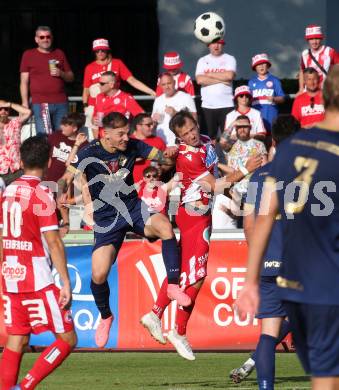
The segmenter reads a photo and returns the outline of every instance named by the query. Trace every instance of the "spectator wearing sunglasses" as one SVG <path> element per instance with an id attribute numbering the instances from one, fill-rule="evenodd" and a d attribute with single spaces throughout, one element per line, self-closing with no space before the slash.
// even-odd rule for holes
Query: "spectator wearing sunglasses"
<path id="1" fill-rule="evenodd" d="M 83 90 L 82 99 L 85 110 L 86 118 L 86 127 L 90 129 L 92 128 L 92 119 L 96 96 L 101 92 L 99 82 L 102 74 L 107 71 L 111 71 L 115 73 L 116 77 L 116 87 L 119 88 L 121 80 L 126 81 L 133 87 L 138 90 L 152 96 L 156 96 L 154 91 L 143 83 L 134 77 L 131 71 L 127 67 L 121 59 L 115 58 L 112 57 L 111 51 L 108 40 L 103 38 L 98 38 L 92 42 L 92 49 L 96 59 L 85 67 L 83 85 Z M 89 131 L 90 140 L 92 138 L 91 131 Z"/>
<path id="2" fill-rule="evenodd" d="M 96 97 L 94 105 L 93 118 L 92 122 L 94 126 L 93 129 L 93 134 L 95 138 L 101 138 L 103 133 L 102 121 L 103 117 L 113 112 L 117 112 L 123 114 L 128 119 L 129 119 L 144 111 L 132 96 L 129 94 L 120 90 L 117 86 L 116 82 L 117 78 L 113 71 L 106 71 L 100 76 L 99 83 L 101 92 Z"/>
<path id="3" fill-rule="evenodd" d="M 68 112 L 68 104 L 64 86 L 65 82 L 73 82 L 74 76 L 67 59 L 63 51 L 52 46 L 53 42 L 53 36 L 50 27 L 46 26 L 39 26 L 36 31 L 35 40 L 37 47 L 33 49 L 26 50 L 23 54 L 20 67 L 20 91 L 23 106 L 29 108 L 29 96 L 31 97 L 36 129 L 37 133 L 43 133 L 48 134 L 60 128 L 61 120 Z"/>
<path id="4" fill-rule="evenodd" d="M 261 112 L 251 107 L 252 99 L 252 94 L 250 88 L 246 85 L 242 85 L 235 89 L 234 100 L 235 109 L 226 115 L 225 126 L 225 132 L 224 136 L 228 136 L 235 141 L 237 139 L 236 124 L 237 118 L 241 115 L 245 115 L 250 120 L 251 128 L 250 137 L 260 139 L 264 139 L 266 135 L 266 130 L 261 116 Z"/>
<path id="5" fill-rule="evenodd" d="M 303 78 L 305 85 L 305 91 L 297 96 L 296 97 L 293 103 L 292 110 L 292 115 L 299 121 L 302 128 L 310 128 L 314 126 L 316 122 L 321 122 L 324 118 L 325 111 L 323 103 L 322 92 L 320 88 L 320 82 L 319 75 L 316 69 L 310 67 L 303 70 Z"/>
<path id="6" fill-rule="evenodd" d="M 131 126 L 133 132 L 130 137 L 136 139 L 140 140 L 151 146 L 155 147 L 163 152 L 166 148 L 166 143 L 159 137 L 154 135 L 154 123 L 152 118 L 150 114 L 146 113 L 140 113 L 134 117 Z M 144 159 L 139 158 L 135 163 L 133 171 L 134 184 L 140 182 L 143 178 L 143 171 L 147 168 L 151 166 L 154 162 Z"/>
<path id="7" fill-rule="evenodd" d="M 28 119 L 31 114 L 31 110 L 18 104 L 0 100 L 0 178 L 2 178 L 6 186 L 23 174 L 20 168 L 20 155 L 21 131 L 23 123 Z M 9 115 L 11 108 L 20 115 L 11 119 L 10 119 Z"/>
<path id="8" fill-rule="evenodd" d="M 167 188 L 165 184 L 160 181 L 160 173 L 159 169 L 153 166 L 149 166 L 143 170 L 143 178 L 138 189 L 138 195 L 141 200 L 148 206 L 148 211 L 154 213 L 161 213 L 167 215 L 166 211 L 167 199 Z"/>

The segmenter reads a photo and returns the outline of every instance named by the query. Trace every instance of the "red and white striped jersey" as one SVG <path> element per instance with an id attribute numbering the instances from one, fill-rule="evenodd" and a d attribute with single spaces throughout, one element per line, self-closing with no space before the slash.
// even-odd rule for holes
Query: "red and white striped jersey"
<path id="1" fill-rule="evenodd" d="M 54 282 L 51 270 L 51 261 L 43 235 L 44 232 L 58 229 L 58 224 L 53 196 L 49 189 L 41 184 L 38 177 L 25 175 L 9 185 L 0 197 L 0 227 L 2 231 L 3 254 L 2 271 L 2 285 L 4 292 L 23 293 L 41 290 Z"/>
<path id="2" fill-rule="evenodd" d="M 195 201 L 200 200 L 207 205 L 211 197 L 211 194 L 204 191 L 198 182 L 210 173 L 213 174 L 214 168 L 218 161 L 214 148 L 211 144 L 209 138 L 201 135 L 201 144 L 196 147 L 190 146 L 180 142 L 176 164 L 176 172 L 182 188 L 181 193 L 181 202 L 182 204 Z"/>
<path id="3" fill-rule="evenodd" d="M 320 65 L 328 72 L 331 65 L 335 64 L 337 61 L 336 51 L 332 48 L 328 46 L 321 46 L 321 48 L 316 52 L 311 51 L 313 55 Z M 309 53 L 308 48 L 302 52 L 301 61 L 301 71 L 308 67 L 311 67 L 317 70 L 319 77 L 320 86 L 322 87 L 326 76 L 316 63 L 314 62 Z"/>

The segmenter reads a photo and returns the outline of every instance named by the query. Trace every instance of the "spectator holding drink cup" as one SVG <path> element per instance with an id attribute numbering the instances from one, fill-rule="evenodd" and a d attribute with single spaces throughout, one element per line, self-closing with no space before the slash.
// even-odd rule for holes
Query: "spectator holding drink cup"
<path id="1" fill-rule="evenodd" d="M 64 87 L 64 82 L 73 82 L 74 76 L 63 50 L 53 48 L 53 36 L 50 27 L 46 26 L 39 26 L 36 31 L 35 40 L 37 47 L 33 49 L 26 50 L 23 54 L 20 67 L 20 91 L 23 106 L 28 108 L 30 96 L 34 116 L 36 129 L 37 133 L 50 133 L 60 128 L 61 121 L 68 111 L 68 105 L 67 98 Z"/>

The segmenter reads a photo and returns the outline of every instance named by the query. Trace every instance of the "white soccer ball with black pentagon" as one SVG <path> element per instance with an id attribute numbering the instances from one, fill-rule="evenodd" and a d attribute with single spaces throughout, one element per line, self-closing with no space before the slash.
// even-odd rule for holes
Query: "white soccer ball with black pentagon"
<path id="1" fill-rule="evenodd" d="M 225 31 L 225 24 L 223 18 L 217 14 L 213 12 L 206 12 L 197 17 L 195 21 L 194 28 L 194 33 L 197 39 L 207 44 L 208 44 L 223 38 Z"/>

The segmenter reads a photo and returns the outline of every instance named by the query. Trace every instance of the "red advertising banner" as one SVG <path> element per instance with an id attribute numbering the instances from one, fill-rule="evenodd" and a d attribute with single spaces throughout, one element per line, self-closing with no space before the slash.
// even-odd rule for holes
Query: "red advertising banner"
<path id="1" fill-rule="evenodd" d="M 247 349 L 255 347 L 259 334 L 258 321 L 241 321 L 233 311 L 233 303 L 244 283 L 246 268 L 247 247 L 245 241 L 212 241 L 211 244 L 208 265 L 208 275 L 198 296 L 196 305 L 188 325 L 187 335 L 193 349 L 215 350 L 220 349 Z M 119 327 L 117 348 L 122 349 L 171 349 L 170 345 L 162 346 L 153 340 L 139 322 L 142 315 L 150 311 L 165 275 L 165 270 L 162 260 L 160 243 L 151 244 L 146 242 L 125 242 L 119 255 L 118 269 L 119 289 Z M 176 303 L 172 302 L 165 312 L 162 319 L 163 330 L 165 334 L 174 327 L 175 319 Z"/>
<path id="2" fill-rule="evenodd" d="M 191 318 L 188 325 L 187 335 L 193 349 L 211 350 L 226 349 L 250 349 L 255 347 L 259 334 L 258 321 L 241 321 L 234 312 L 233 305 L 244 283 L 246 268 L 247 247 L 245 241 L 240 240 L 216 240 L 211 242 L 208 264 L 208 275 L 200 292 Z M 166 273 L 162 259 L 160 242 L 152 243 L 137 240 L 125 242 L 120 251 L 117 261 L 117 275 L 111 285 L 111 300 L 118 303 L 114 305 L 115 324 L 111 331 L 114 343 L 108 347 L 122 349 L 139 349 L 162 350 L 171 349 L 170 345 L 163 346 L 154 341 L 140 323 L 140 318 L 152 308 Z M 81 299 L 74 307 L 76 330 L 83 333 L 83 347 L 92 347 L 93 335 L 97 325 L 89 326 L 84 318 L 85 314 L 94 311 L 97 316 L 96 309 L 86 295 L 87 299 Z M 164 313 L 162 320 L 164 335 L 175 326 L 176 303 L 172 302 Z M 6 338 L 3 322 L 4 315 L 1 301 L 0 304 L 0 347 L 4 343 Z M 69 253 L 70 267 L 78 270 L 82 274 L 81 264 Z M 83 286 L 90 286 L 90 273 L 82 279 Z M 85 258 L 81 259 L 83 263 L 90 264 L 90 250 Z M 79 294 L 74 286 L 73 294 Z M 35 345 L 49 345 L 45 343 Z"/>

